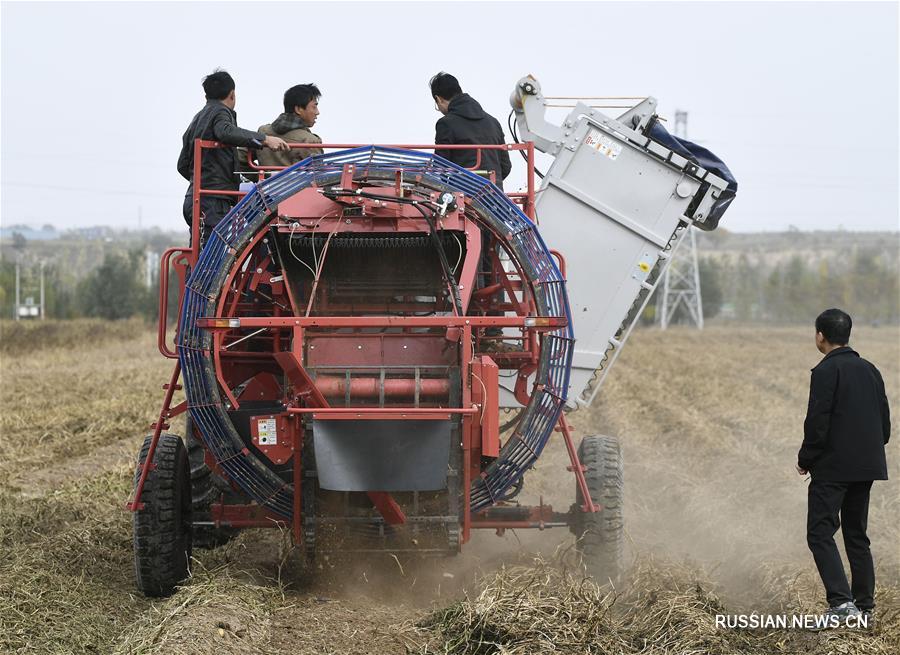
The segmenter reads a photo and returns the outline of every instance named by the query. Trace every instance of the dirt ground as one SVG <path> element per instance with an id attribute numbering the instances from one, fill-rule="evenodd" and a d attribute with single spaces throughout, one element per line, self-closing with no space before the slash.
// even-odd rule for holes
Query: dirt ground
<path id="1" fill-rule="evenodd" d="M 280 533 L 250 530 L 222 549 L 197 552 L 191 581 L 170 599 L 150 601 L 137 594 L 133 582 L 130 516 L 124 509 L 137 448 L 161 401 L 171 364 L 155 352 L 155 336 L 142 331 L 133 339 L 57 339 L 58 346 L 2 347 L 0 411 L 0 653 L 277 653 L 539 652 L 530 648 L 458 647 L 447 634 L 426 625 L 439 609 L 465 607 L 494 575 L 517 565 L 533 566 L 537 553 L 551 559 L 572 543 L 569 534 L 561 532 L 477 534 L 456 559 L 417 561 L 383 557 L 370 560 L 322 561 L 316 570 L 306 570 Z M 802 435 L 810 369 L 819 359 L 809 328 L 714 327 L 704 330 L 638 331 L 628 343 L 593 408 L 572 414 L 579 435 L 603 432 L 620 437 L 625 457 L 627 553 L 633 571 L 618 591 L 627 597 L 629 583 L 658 595 L 702 592 L 705 605 L 729 613 L 821 610 L 824 599 L 805 541 L 806 482 L 792 468 Z M 891 481 L 873 487 L 868 529 L 878 568 L 880 632 L 845 638 L 827 634 L 769 631 L 760 642 L 721 640 L 711 627 L 690 651 L 665 640 L 665 634 L 688 629 L 692 614 L 676 626 L 670 617 L 629 609 L 617 621 L 630 640 L 614 647 L 587 644 L 559 652 L 700 653 L 711 652 L 900 652 L 900 643 L 891 642 L 900 624 L 900 456 L 893 441 L 888 450 Z M 564 509 L 574 500 L 574 484 L 561 441 L 554 440 L 526 479 L 522 502 L 543 500 Z M 894 409 L 900 406 L 900 329 L 863 327 L 855 330 L 852 345 L 882 370 Z M 654 636 L 637 643 L 638 629 Z"/>

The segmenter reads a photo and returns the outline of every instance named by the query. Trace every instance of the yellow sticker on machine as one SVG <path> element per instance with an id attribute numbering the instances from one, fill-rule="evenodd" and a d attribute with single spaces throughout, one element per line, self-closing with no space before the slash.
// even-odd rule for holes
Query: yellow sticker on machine
<path id="1" fill-rule="evenodd" d="M 656 261 L 654 256 L 649 252 L 644 252 L 639 259 L 637 265 L 638 271 L 635 272 L 632 277 L 642 283 L 647 279 Z"/>

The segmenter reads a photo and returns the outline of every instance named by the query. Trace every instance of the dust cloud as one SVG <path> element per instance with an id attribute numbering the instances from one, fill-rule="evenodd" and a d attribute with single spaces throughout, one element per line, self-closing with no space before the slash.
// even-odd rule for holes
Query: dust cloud
<path id="1" fill-rule="evenodd" d="M 650 559 L 691 570 L 710 582 L 732 609 L 775 610 L 783 596 L 778 586 L 801 585 L 814 593 L 819 580 L 805 542 L 806 480 L 793 469 L 807 400 L 809 369 L 819 360 L 810 336 L 796 328 L 734 333 L 723 327 L 700 332 L 648 330 L 634 334 L 593 407 L 572 412 L 576 443 L 585 435 L 603 433 L 620 438 L 625 466 L 626 565 Z M 286 573 L 291 587 L 328 597 L 361 598 L 421 608 L 444 603 L 474 589 L 478 581 L 505 566 L 527 563 L 537 557 L 570 561 L 574 538 L 566 529 L 510 530 L 499 536 L 490 531 L 476 531 L 457 557 L 427 559 L 386 555 L 320 558 L 311 572 L 295 562 Z M 873 487 L 869 530 L 880 581 L 896 583 L 900 580 L 900 500 L 892 482 L 881 482 Z M 565 512 L 575 499 L 575 483 L 561 437 L 556 432 L 527 480 L 518 500 L 524 504 L 548 503 Z M 882 370 L 894 406 L 900 406 L 900 346 L 895 329 L 860 329 L 853 344 Z M 890 477 L 900 479 L 900 460 L 889 448 Z M 619 584 L 628 586 L 628 574 Z"/>

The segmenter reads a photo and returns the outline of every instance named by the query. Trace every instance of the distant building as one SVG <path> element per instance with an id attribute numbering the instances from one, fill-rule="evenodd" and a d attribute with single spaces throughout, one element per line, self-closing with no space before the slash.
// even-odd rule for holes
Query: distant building
<path id="1" fill-rule="evenodd" d="M 116 231 L 106 226 L 91 226 L 93 227 L 75 228 L 67 231 L 67 235 L 86 240 L 91 240 L 104 239 L 108 241 L 112 241 Z"/>
<path id="2" fill-rule="evenodd" d="M 39 229 L 18 223 L 17 225 L 5 226 L 0 227 L 0 239 L 7 240 L 13 238 L 14 234 L 18 233 L 28 241 L 56 240 L 60 238 L 60 233 L 56 230 L 54 226 L 48 224 Z"/>

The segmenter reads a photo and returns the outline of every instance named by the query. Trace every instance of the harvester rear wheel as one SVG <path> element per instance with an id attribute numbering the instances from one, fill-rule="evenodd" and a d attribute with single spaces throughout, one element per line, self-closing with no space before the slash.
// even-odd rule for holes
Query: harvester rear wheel
<path id="1" fill-rule="evenodd" d="M 212 471 L 206 463 L 206 450 L 202 442 L 194 433 L 191 419 L 188 415 L 186 422 L 186 439 L 190 469 L 190 479 L 193 517 L 194 521 L 211 521 L 211 504 L 224 494 L 231 491 L 227 483 Z M 193 546 L 202 549 L 211 549 L 225 544 L 237 535 L 238 530 L 231 528 L 208 526 L 193 526 Z"/>
<path id="2" fill-rule="evenodd" d="M 156 465 L 147 475 L 141 498 L 144 507 L 133 513 L 133 540 L 136 583 L 141 592 L 150 597 L 169 596 L 174 590 L 175 586 L 188 576 L 192 548 L 191 523 L 190 470 L 186 449 L 181 439 L 175 435 L 161 434 L 152 460 Z M 146 437 L 140 452 L 134 480 L 136 486 L 149 450 L 151 437 Z"/>
<path id="3" fill-rule="evenodd" d="M 576 536 L 576 546 L 582 557 L 582 562 L 587 574 L 602 584 L 609 580 L 615 581 L 619 578 L 622 568 L 624 545 L 623 501 L 624 481 L 622 457 L 618 439 L 604 435 L 585 436 L 578 448 L 579 461 L 585 468 L 585 478 L 593 502 L 600 505 L 602 509 L 594 513 L 582 512 L 581 507 L 583 500 L 582 495 L 576 484 L 575 530 Z"/>

